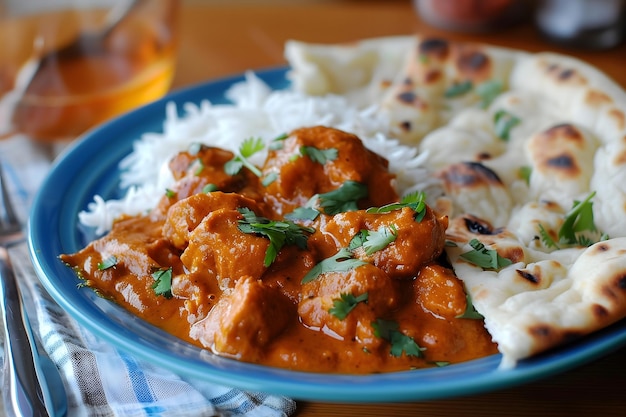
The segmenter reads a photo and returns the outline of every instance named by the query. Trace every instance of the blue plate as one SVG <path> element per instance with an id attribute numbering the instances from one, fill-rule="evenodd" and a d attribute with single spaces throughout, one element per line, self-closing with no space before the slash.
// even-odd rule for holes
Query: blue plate
<path id="1" fill-rule="evenodd" d="M 217 356 L 180 340 L 146 323 L 114 304 L 98 297 L 90 290 L 77 288 L 78 278 L 58 258 L 59 254 L 76 252 L 86 244 L 84 231 L 79 228 L 77 216 L 97 194 L 110 198 L 119 196 L 119 161 L 132 151 L 132 142 L 146 132 L 162 132 L 166 103 L 172 101 L 180 104 L 208 99 L 215 103 L 227 103 L 224 93 L 232 84 L 244 80 L 243 75 L 211 82 L 174 93 L 158 101 L 123 116 L 88 133 L 56 162 L 35 200 L 30 219 L 29 245 L 39 278 L 52 297 L 83 326 L 114 345 L 138 357 L 188 377 L 245 389 L 283 395 L 305 400 L 356 402 L 376 402 L 422 400 L 473 394 L 508 387 L 562 372 L 590 361 L 626 345 L 626 320 L 570 345 L 524 361 L 513 370 L 499 370 L 500 355 L 440 368 L 361 376 L 303 373 L 244 363 Z M 285 68 L 261 71 L 256 74 L 274 89 L 288 87 Z"/>

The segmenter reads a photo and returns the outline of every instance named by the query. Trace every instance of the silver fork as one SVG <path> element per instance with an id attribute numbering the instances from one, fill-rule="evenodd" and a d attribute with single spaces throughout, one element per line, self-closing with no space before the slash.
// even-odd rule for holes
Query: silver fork
<path id="1" fill-rule="evenodd" d="M 12 246 L 24 241 L 23 230 L 10 201 L 7 189 L 0 164 L 0 296 L 3 313 L 3 322 L 5 335 L 4 346 L 4 365 L 3 369 L 4 385 L 2 391 L 5 407 L 9 407 L 16 415 L 49 416 L 53 407 L 42 389 L 43 373 L 39 369 L 37 348 L 28 322 L 21 295 L 11 263 L 8 250 Z"/>

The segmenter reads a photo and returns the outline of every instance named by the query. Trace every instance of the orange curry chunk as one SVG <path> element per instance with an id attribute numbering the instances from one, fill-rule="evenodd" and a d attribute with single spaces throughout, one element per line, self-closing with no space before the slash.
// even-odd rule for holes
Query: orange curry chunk
<path id="1" fill-rule="evenodd" d="M 205 346 L 211 347 L 218 353 L 239 358 L 246 358 L 253 361 L 262 358 L 264 349 L 284 328 L 293 314 L 293 304 L 278 290 L 267 286 L 261 281 L 248 276 L 239 278 L 233 289 L 226 292 L 205 318 L 192 326 L 190 334 L 192 338 L 197 338 Z"/>
<path id="2" fill-rule="evenodd" d="M 277 174 L 276 180 L 267 186 L 264 198 L 278 214 L 286 214 L 298 207 L 304 206 L 313 196 L 337 189 L 347 181 L 354 181 L 365 185 L 368 191 L 368 196 L 358 201 L 359 209 L 382 205 L 396 201 L 398 197 L 392 183 L 394 176 L 388 172 L 388 161 L 366 148 L 357 136 L 335 129 L 323 127 L 315 127 L 295 130 L 270 151 L 263 167 L 264 176 Z"/>

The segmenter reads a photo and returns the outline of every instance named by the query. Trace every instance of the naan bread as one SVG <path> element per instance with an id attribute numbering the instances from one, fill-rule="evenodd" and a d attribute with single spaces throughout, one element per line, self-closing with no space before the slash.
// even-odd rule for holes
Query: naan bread
<path id="1" fill-rule="evenodd" d="M 596 68 L 571 57 L 552 53 L 529 53 L 485 45 L 463 44 L 416 36 L 404 36 L 366 40 L 344 45 L 315 45 L 293 41 L 286 44 L 286 56 L 292 68 L 290 76 L 295 88 L 310 94 L 342 94 L 352 98 L 358 106 L 373 106 L 390 120 L 387 134 L 428 154 L 426 165 L 439 186 L 429 192 L 429 204 L 450 217 L 448 258 L 480 313 L 485 317 L 485 324 L 503 355 L 502 367 L 510 367 L 520 360 L 587 334 L 626 317 L 626 92 Z M 583 232 L 585 245 L 551 245 L 542 233 L 558 241 L 557 235 L 573 205 L 591 196 L 596 230 Z M 475 249 L 470 243 L 474 239 L 511 261 L 509 266 L 484 269 L 460 256 Z"/>

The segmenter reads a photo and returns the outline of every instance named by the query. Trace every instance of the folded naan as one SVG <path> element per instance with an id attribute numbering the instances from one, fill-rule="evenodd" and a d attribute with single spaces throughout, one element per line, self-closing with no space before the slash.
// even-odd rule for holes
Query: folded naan
<path id="1" fill-rule="evenodd" d="M 291 67 L 289 77 L 295 88 L 308 94 L 340 94 L 350 98 L 359 107 L 373 106 L 390 121 L 387 134 L 428 154 L 426 165 L 439 186 L 429 192 L 429 204 L 450 217 L 447 256 L 502 354 L 502 367 L 512 367 L 520 360 L 596 331 L 626 317 L 626 91 L 598 69 L 572 57 L 551 53 L 531 53 L 486 45 L 461 43 L 416 35 L 371 39 L 340 45 L 325 45 L 291 41 L 286 44 L 286 57 Z M 473 253 L 504 262 L 484 265 L 472 258 Z"/>

